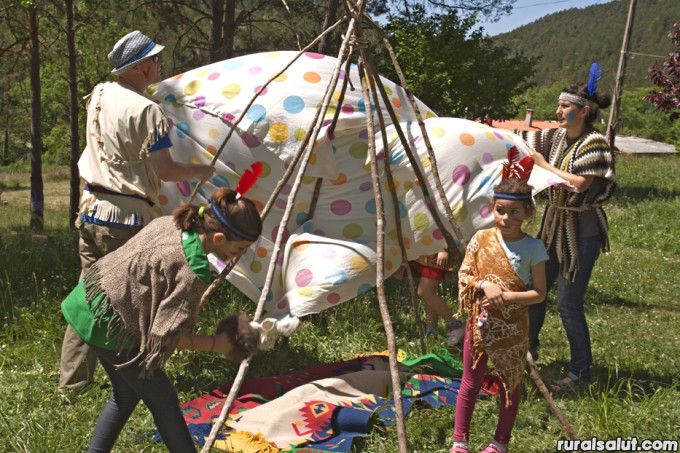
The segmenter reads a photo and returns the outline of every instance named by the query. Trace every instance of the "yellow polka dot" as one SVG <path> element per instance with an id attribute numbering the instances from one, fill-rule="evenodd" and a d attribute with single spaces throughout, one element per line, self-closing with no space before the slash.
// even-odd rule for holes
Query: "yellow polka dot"
<path id="1" fill-rule="evenodd" d="M 386 235 L 392 240 L 396 240 L 397 233 L 395 228 L 391 230 L 386 233 Z"/>
<path id="2" fill-rule="evenodd" d="M 405 191 L 409 191 L 413 189 L 413 182 L 411 181 L 406 181 L 404 184 L 404 189 Z"/>
<path id="3" fill-rule="evenodd" d="M 240 94 L 241 88 L 239 84 L 233 83 L 225 86 L 222 90 L 222 94 L 225 98 L 230 99 L 232 99 L 236 97 Z"/>
<path id="4" fill-rule="evenodd" d="M 298 204 L 298 210 L 303 211 L 301 212 L 306 212 L 309 208 L 309 204 L 306 202 L 302 202 Z"/>
<path id="5" fill-rule="evenodd" d="M 365 159 L 367 155 L 368 151 L 368 144 L 362 141 L 358 141 L 351 145 L 349 149 L 349 154 L 353 157 L 357 159 Z"/>
<path id="6" fill-rule="evenodd" d="M 158 85 L 157 84 L 153 84 L 149 86 L 146 91 L 150 94 L 154 94 L 156 90 Z"/>
<path id="7" fill-rule="evenodd" d="M 197 164 L 202 165 L 203 163 L 201 159 L 197 156 L 196 155 L 192 155 L 188 160 L 188 163 L 193 164 Z"/>
<path id="8" fill-rule="evenodd" d="M 337 91 L 333 93 L 332 97 L 337 103 L 339 100 L 340 96 L 340 92 L 337 92 Z"/>
<path id="9" fill-rule="evenodd" d="M 417 213 L 413 218 L 414 226 L 418 231 L 422 232 L 426 231 L 429 227 L 430 225 L 430 221 L 428 217 L 425 213 Z"/>
<path id="10" fill-rule="evenodd" d="M 157 205 L 153 207 L 152 210 L 157 217 L 160 216 L 164 215 L 163 214 L 161 209 L 160 206 Z"/>
<path id="11" fill-rule="evenodd" d="M 185 86 L 184 91 L 185 95 L 190 96 L 192 96 L 196 94 L 200 89 L 202 85 L 200 81 L 196 80 L 190 82 Z"/>
<path id="12" fill-rule="evenodd" d="M 465 220 L 466 219 L 468 215 L 468 211 L 467 206 L 463 203 L 454 203 L 451 207 L 451 208 L 454 218 L 457 222 L 461 222 Z"/>
<path id="13" fill-rule="evenodd" d="M 197 73 L 197 77 L 204 77 L 210 73 L 211 72 L 207 69 L 204 69 Z"/>
<path id="14" fill-rule="evenodd" d="M 487 138 L 488 138 L 492 141 L 495 141 L 497 138 L 494 134 L 489 131 L 488 130 L 485 134 Z"/>
<path id="15" fill-rule="evenodd" d="M 445 133 L 445 130 L 442 128 L 438 127 L 434 127 L 430 130 L 429 131 L 430 135 L 435 138 L 440 138 L 444 137 Z"/>
<path id="16" fill-rule="evenodd" d="M 332 117 L 335 115 L 336 107 L 336 106 L 333 102 L 329 103 L 325 116 L 326 117 Z"/>
<path id="17" fill-rule="evenodd" d="M 269 131 L 269 135 L 272 140 L 277 143 L 283 143 L 288 139 L 289 133 L 288 127 L 284 123 L 280 122 L 274 122 L 270 127 Z"/>
<path id="18" fill-rule="evenodd" d="M 356 256 L 350 259 L 350 266 L 355 272 L 359 273 L 363 273 L 368 271 L 370 267 L 368 262 L 364 257 Z"/>
<path id="19" fill-rule="evenodd" d="M 472 146 L 475 142 L 475 140 L 473 136 L 467 133 L 462 133 L 459 138 L 460 138 L 461 143 L 467 146 Z"/>
<path id="20" fill-rule="evenodd" d="M 209 151 L 211 150 L 207 149 L 204 149 L 203 152 L 203 157 L 209 162 L 211 162 L 214 156 L 214 154 Z"/>
<path id="21" fill-rule="evenodd" d="M 426 118 L 433 118 L 437 116 L 433 113 L 434 112 L 429 111 L 426 114 Z"/>
<path id="22" fill-rule="evenodd" d="M 313 176 L 304 176 L 301 181 L 302 181 L 303 184 L 311 184 L 315 182 L 316 180 L 317 179 Z"/>
<path id="23" fill-rule="evenodd" d="M 317 157 L 317 155 L 314 151 L 310 156 L 309 163 L 310 165 L 314 165 L 316 163 Z"/>
<path id="24" fill-rule="evenodd" d="M 271 165 L 266 162 L 262 161 L 262 172 L 260 176 L 260 178 L 264 178 L 269 176 L 271 173 Z"/>
<path id="25" fill-rule="evenodd" d="M 398 140 L 399 136 L 397 132 L 395 131 L 394 131 L 390 133 L 388 138 L 390 142 L 391 141 L 395 141 Z"/>
<path id="26" fill-rule="evenodd" d="M 299 288 L 297 291 L 298 295 L 303 298 L 307 298 L 305 299 L 311 298 L 314 292 L 313 288 L 309 287 L 305 287 L 303 288 Z"/>
<path id="27" fill-rule="evenodd" d="M 389 86 L 385 85 L 384 87 L 385 91 L 388 96 L 392 95 L 393 91 Z"/>
<path id="28" fill-rule="evenodd" d="M 429 156 L 423 158 L 421 162 L 424 168 L 430 168 L 431 166 L 431 162 Z"/>
<path id="29" fill-rule="evenodd" d="M 392 256 L 397 256 L 398 252 L 398 249 L 395 247 L 393 246 L 389 249 L 391 257 Z"/>
<path id="30" fill-rule="evenodd" d="M 278 83 L 284 82 L 287 78 L 287 75 L 284 73 L 282 73 L 272 80 L 275 82 L 279 82 Z M 271 75 L 273 76 L 275 73 Z"/>
<path id="31" fill-rule="evenodd" d="M 295 140 L 299 141 L 303 141 L 306 135 L 306 130 L 302 128 L 299 128 L 295 130 L 293 135 L 294 135 Z"/>
<path id="32" fill-rule="evenodd" d="M 423 236 L 421 239 L 421 243 L 426 246 L 430 246 L 432 243 L 433 242 L 431 237 L 429 236 Z"/>
<path id="33" fill-rule="evenodd" d="M 267 57 L 271 58 L 275 58 L 279 56 L 280 55 L 279 52 L 273 51 L 275 52 L 271 52 L 267 53 Z"/>
<path id="34" fill-rule="evenodd" d="M 250 265 L 250 270 L 254 273 L 259 273 L 262 269 L 262 264 L 258 261 L 253 261 Z"/>
<path id="35" fill-rule="evenodd" d="M 214 129 L 210 129 L 208 132 L 209 137 L 214 139 L 218 137 L 220 133 L 219 132 L 218 130 L 213 128 Z"/>

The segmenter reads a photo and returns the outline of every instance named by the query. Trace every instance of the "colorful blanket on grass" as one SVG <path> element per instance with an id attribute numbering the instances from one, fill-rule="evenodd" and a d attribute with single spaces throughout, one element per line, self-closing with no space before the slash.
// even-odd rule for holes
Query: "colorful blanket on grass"
<path id="1" fill-rule="evenodd" d="M 348 361 L 317 365 L 311 368 L 283 375 L 250 379 L 244 383 L 231 410 L 226 424 L 214 446 L 226 452 L 277 452 L 282 451 L 320 453 L 349 452 L 354 437 L 367 435 L 370 417 L 375 413 L 386 427 L 395 422 L 394 401 L 389 396 L 392 391 L 388 360 L 384 355 L 364 355 Z M 462 374 L 462 365 L 447 355 L 429 354 L 421 357 L 400 359 L 400 372 L 402 383 L 402 397 L 405 414 L 418 401 L 437 407 L 455 404 Z M 181 405 L 190 432 L 198 444 L 203 445 L 215 421 L 219 416 L 230 389 L 226 386 Z M 489 377 L 480 395 L 497 393 L 498 388 L 493 377 Z"/>

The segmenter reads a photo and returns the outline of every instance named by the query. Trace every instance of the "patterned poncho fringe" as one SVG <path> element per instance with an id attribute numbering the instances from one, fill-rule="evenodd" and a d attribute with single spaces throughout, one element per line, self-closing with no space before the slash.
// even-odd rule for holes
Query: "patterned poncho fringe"
<path id="1" fill-rule="evenodd" d="M 571 145 L 567 146 L 567 129 L 545 129 L 539 132 L 524 132 L 523 136 L 534 149 L 544 155 L 550 164 L 563 171 L 580 176 L 595 176 L 602 179 L 602 185 L 593 183 L 589 189 L 581 193 L 575 192 L 559 185 L 551 187 L 548 206 L 543 217 L 539 238 L 543 241 L 549 254 L 556 257 L 560 264 L 560 274 L 564 276 L 568 282 L 572 282 L 579 267 L 578 241 L 579 237 L 579 214 L 585 210 L 595 210 L 601 241 L 601 250 L 605 252 L 609 251 L 608 225 L 607 217 L 601 205 L 612 196 L 616 187 L 616 178 L 613 157 L 605 137 L 597 131 L 593 130 L 586 132 Z"/>
<path id="2" fill-rule="evenodd" d="M 96 321 L 100 321 L 109 308 L 114 312 L 107 326 L 107 336 L 119 349 L 131 339 L 139 346 L 138 354 L 116 368 L 136 363 L 142 368 L 142 377 L 153 374 L 155 370 L 162 368 L 173 352 L 181 335 L 191 333 L 198 317 L 200 299 L 208 286 L 197 276 L 188 263 L 181 241 L 181 230 L 176 228 L 171 216 L 155 219 L 122 247 L 98 260 L 88 271 L 83 280 L 87 301 Z"/>
<path id="3" fill-rule="evenodd" d="M 514 303 L 508 305 L 499 310 L 489 309 L 487 324 L 481 330 L 477 325 L 477 319 L 482 310 L 481 303 L 484 293 L 477 288 L 482 279 L 514 291 L 527 291 L 526 286 L 519 275 L 514 270 L 496 235 L 496 229 L 492 228 L 475 233 L 468 245 L 465 257 L 459 271 L 459 300 L 467 315 L 468 323 L 467 330 L 473 334 L 473 360 L 472 369 L 476 367 L 483 351 L 487 353 L 498 374 L 506 392 L 506 407 L 511 404 L 511 396 L 521 383 L 526 361 L 526 355 L 529 348 L 528 331 L 529 323 L 527 307 Z"/>

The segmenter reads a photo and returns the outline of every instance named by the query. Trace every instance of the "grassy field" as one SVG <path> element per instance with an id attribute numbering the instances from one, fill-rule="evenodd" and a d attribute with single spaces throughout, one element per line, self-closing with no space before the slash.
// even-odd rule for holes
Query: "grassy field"
<path id="1" fill-rule="evenodd" d="M 582 439 L 659 439 L 678 440 L 680 431 L 680 277 L 680 160 L 676 157 L 618 157 L 617 168 L 620 186 L 607 211 L 610 219 L 612 251 L 598 260 L 587 295 L 587 312 L 592 336 L 596 384 L 585 394 L 557 398 L 557 403 Z M 77 233 L 68 228 L 68 170 L 62 169 L 45 173 L 45 231 L 37 238 L 29 228 L 29 174 L 0 170 L 0 198 L 8 202 L 0 204 L 0 313 L 3 323 L 0 335 L 0 446 L 0 450 L 15 452 L 85 452 L 99 412 L 110 394 L 105 373 L 99 366 L 94 385 L 79 392 L 62 395 L 57 392 L 59 354 L 65 324 L 59 309 L 61 301 L 78 281 Z M 315 364 L 353 358 L 354 354 L 387 349 L 375 293 L 370 291 L 361 298 L 307 319 L 286 345 L 256 356 L 247 377 L 267 376 L 305 368 Z M 567 436 L 530 378 L 525 376 L 525 392 L 510 447 L 513 452 L 555 452 L 557 441 Z M 167 366 L 183 402 L 230 383 L 238 367 L 219 357 L 202 353 L 176 353 Z M 449 452 L 455 408 L 430 409 L 417 407 L 406 421 L 410 452 Z M 547 382 L 564 376 L 570 351 L 554 303 L 549 309 L 538 368 Z M 410 355 L 422 354 L 406 284 L 389 280 L 387 290 L 398 346 Z M 203 311 L 196 330 L 210 333 L 223 315 L 242 308 L 252 314 L 256 306 L 227 284 L 222 286 Z M 148 410 L 140 404 L 115 447 L 118 452 L 163 452 L 165 447 L 137 440 L 141 434 L 155 428 Z M 493 436 L 498 412 L 498 398 L 479 400 L 472 422 L 471 451 L 480 451 Z M 367 438 L 356 441 L 355 452 L 398 452 L 395 431 L 375 423 Z M 457 309 L 455 280 L 441 287 L 453 308 Z M 433 352 L 439 344 L 430 341 L 427 352 Z M 450 353 L 460 359 L 460 348 L 451 348 Z"/>

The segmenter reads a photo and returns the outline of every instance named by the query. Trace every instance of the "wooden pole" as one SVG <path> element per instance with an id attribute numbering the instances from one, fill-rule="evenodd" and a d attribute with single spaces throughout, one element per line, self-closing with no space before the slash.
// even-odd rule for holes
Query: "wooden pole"
<path id="1" fill-rule="evenodd" d="M 617 73 L 614 94 L 611 106 L 609 119 L 606 133 L 611 149 L 614 151 L 616 130 L 618 123 L 618 113 L 620 104 L 620 100 L 623 88 L 623 83 L 625 72 L 626 57 L 629 47 L 630 34 L 632 26 L 635 8 L 636 0 L 631 0 L 629 10 L 626 27 L 624 33 L 622 46 Z"/>

